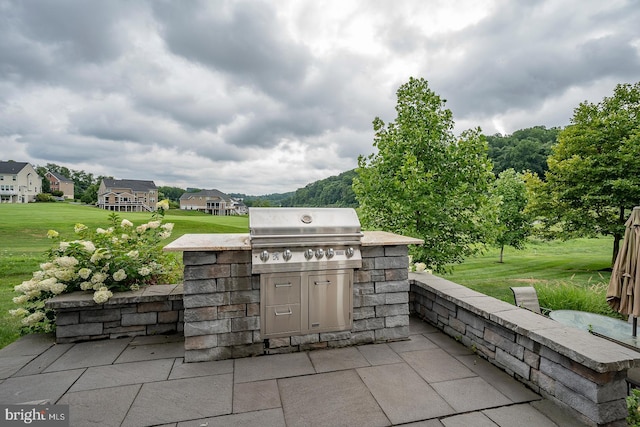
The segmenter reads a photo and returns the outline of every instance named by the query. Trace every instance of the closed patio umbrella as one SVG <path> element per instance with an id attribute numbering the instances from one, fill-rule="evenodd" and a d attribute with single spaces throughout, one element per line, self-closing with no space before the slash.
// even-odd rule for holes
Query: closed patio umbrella
<path id="1" fill-rule="evenodd" d="M 640 314 L 640 258 L 639 254 L 640 250 L 640 207 L 635 207 L 625 225 L 625 232 L 623 242 L 615 261 L 607 293 L 607 301 L 612 308 L 622 314 L 629 316 L 633 316 L 633 336 L 636 337 L 637 327 L 637 318 Z"/>

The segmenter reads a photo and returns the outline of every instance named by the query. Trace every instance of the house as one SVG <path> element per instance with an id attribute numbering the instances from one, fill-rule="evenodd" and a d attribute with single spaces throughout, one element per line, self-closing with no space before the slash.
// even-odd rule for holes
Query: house
<path id="1" fill-rule="evenodd" d="M 127 179 L 121 180 L 104 178 L 101 182 L 98 191 L 98 200 L 97 204 L 99 208 L 113 211 L 130 212 L 155 211 L 158 200 L 158 191 L 154 181 L 136 180 L 131 180 Z"/>
<path id="2" fill-rule="evenodd" d="M 64 176 L 59 173 L 51 171 L 46 171 L 45 177 L 49 182 L 51 192 L 56 191 L 62 191 L 64 199 L 74 199 L 74 181 Z"/>
<path id="3" fill-rule="evenodd" d="M 5 161 L 0 161 L 0 203 L 27 203 L 36 201 L 36 195 L 40 193 L 42 183 L 41 178 L 31 164 L 25 162 Z"/>
<path id="4" fill-rule="evenodd" d="M 214 215 L 242 215 L 248 213 L 248 209 L 241 200 L 234 199 L 218 190 L 213 189 L 211 190 L 202 190 L 197 192 L 185 193 L 180 197 L 180 209 L 185 210 L 197 210 Z"/>

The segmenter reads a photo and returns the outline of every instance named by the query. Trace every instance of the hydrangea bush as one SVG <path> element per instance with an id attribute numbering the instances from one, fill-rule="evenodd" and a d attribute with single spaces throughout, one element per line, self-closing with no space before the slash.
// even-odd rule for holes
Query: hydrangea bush
<path id="1" fill-rule="evenodd" d="M 57 231 L 49 230 L 48 237 L 56 242 L 52 248 L 46 252 L 47 261 L 41 264 L 39 270 L 33 273 L 33 277 L 13 289 L 20 294 L 12 300 L 21 307 L 9 312 L 22 319 L 23 332 L 48 332 L 53 330 L 55 323 L 55 311 L 45 309 L 45 301 L 53 296 L 74 291 L 92 291 L 94 301 L 98 304 L 104 303 L 112 296 L 114 291 L 138 290 L 142 286 L 165 283 L 175 276 L 176 263 L 170 255 L 163 252 L 160 242 L 172 235 L 173 223 L 161 223 L 167 205 L 165 201 L 157 204 L 158 208 L 149 222 L 136 226 L 125 218 L 121 220 L 117 214 L 113 213 L 109 215 L 111 227 L 92 230 L 82 224 L 76 224 L 74 228 L 77 239 L 72 241 L 61 241 Z"/>

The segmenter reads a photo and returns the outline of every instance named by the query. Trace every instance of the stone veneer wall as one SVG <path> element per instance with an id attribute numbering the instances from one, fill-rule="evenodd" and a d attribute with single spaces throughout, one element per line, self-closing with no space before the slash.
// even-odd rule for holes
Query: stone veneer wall
<path id="1" fill-rule="evenodd" d="M 478 354 L 528 386 L 536 392 L 564 407 L 570 408 L 579 419 L 589 425 L 600 426 L 626 425 L 625 418 L 627 414 L 625 398 L 627 394 L 626 377 L 627 368 L 638 366 L 640 353 L 591 335 L 587 332 L 563 325 L 551 319 L 476 292 L 462 286 L 431 275 L 417 274 L 412 276 L 411 285 L 412 311 L 466 346 L 475 349 Z"/>
<path id="2" fill-rule="evenodd" d="M 110 300 L 103 304 L 96 304 L 92 298 L 92 293 L 84 292 L 76 292 L 57 296 L 47 301 L 47 307 L 56 311 L 56 342 L 60 343 L 115 338 L 127 336 L 152 335 L 170 333 L 181 333 L 183 328 L 183 318 L 182 285 L 154 285 L 136 291 L 116 293 Z"/>
<path id="3" fill-rule="evenodd" d="M 362 247 L 363 268 L 355 270 L 353 294 L 353 327 L 351 331 L 331 332 L 270 339 L 266 342 L 260 336 L 260 288 L 259 275 L 251 275 L 251 252 L 244 250 L 205 251 L 185 251 L 183 256 L 184 266 L 184 308 L 185 362 L 217 360 L 264 354 L 284 353 L 329 347 L 341 347 L 359 344 L 406 339 L 409 335 L 409 306 L 408 249 L 406 245 Z"/>

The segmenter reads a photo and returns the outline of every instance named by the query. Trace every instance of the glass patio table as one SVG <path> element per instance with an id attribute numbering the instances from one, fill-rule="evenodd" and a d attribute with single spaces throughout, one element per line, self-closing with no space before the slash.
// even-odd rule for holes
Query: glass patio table
<path id="1" fill-rule="evenodd" d="M 620 343 L 628 347 L 632 347 L 640 351 L 640 338 L 632 336 L 632 324 L 626 321 L 598 314 L 587 312 L 571 310 L 557 310 L 549 313 L 549 317 L 563 324 L 585 330 Z"/>

